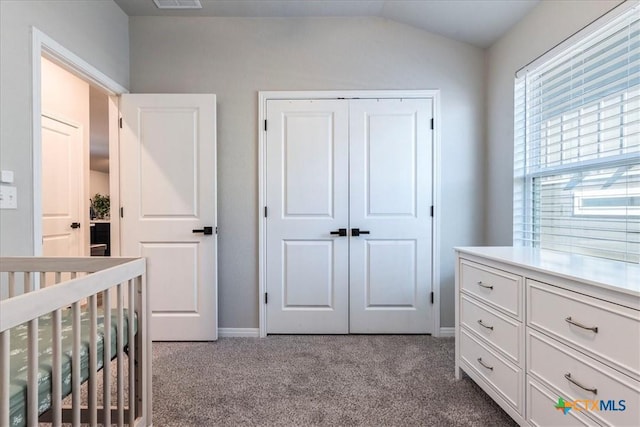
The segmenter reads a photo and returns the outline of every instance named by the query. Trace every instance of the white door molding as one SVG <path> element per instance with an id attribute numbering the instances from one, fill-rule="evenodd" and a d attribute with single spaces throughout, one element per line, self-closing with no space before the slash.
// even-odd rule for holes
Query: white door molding
<path id="1" fill-rule="evenodd" d="M 266 291 L 266 266 L 265 262 L 266 246 L 266 228 L 264 210 L 266 199 L 266 138 L 265 123 L 267 112 L 267 100 L 293 99 L 335 99 L 342 98 L 379 99 L 422 98 L 432 100 L 434 121 L 432 163 L 432 190 L 434 209 L 434 219 L 432 223 L 432 290 L 434 297 L 434 303 L 432 309 L 432 324 L 430 328 L 435 336 L 439 336 L 440 330 L 440 182 L 440 90 L 364 90 L 362 91 L 259 91 L 258 114 L 259 121 L 258 131 L 259 153 L 259 197 L 258 214 L 260 219 L 259 224 L 259 327 L 260 337 L 266 337 L 267 329 L 266 309 L 264 296 Z"/>
<path id="2" fill-rule="evenodd" d="M 35 27 L 32 27 L 32 144 L 33 212 L 33 256 L 42 256 L 42 190 L 41 173 L 42 151 L 41 118 L 42 111 L 41 94 L 41 60 L 43 56 L 80 78 L 112 95 L 118 95 L 128 93 L 127 89 Z M 117 201 L 119 188 L 110 189 L 112 202 Z M 117 163 L 118 153 L 110 151 L 110 160 Z M 119 178 L 114 176 L 111 182 Z"/>

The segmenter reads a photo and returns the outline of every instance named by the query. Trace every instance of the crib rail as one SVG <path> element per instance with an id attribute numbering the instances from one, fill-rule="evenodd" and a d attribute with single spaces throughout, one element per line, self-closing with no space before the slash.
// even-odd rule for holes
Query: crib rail
<path id="1" fill-rule="evenodd" d="M 0 425 L 9 425 L 10 411 L 9 392 L 10 330 L 24 324 L 28 324 L 27 416 L 25 425 L 36 425 L 40 422 L 48 421 L 55 426 L 70 420 L 74 426 L 87 420 L 90 425 L 97 425 L 100 418 L 101 425 L 151 425 L 151 371 L 150 342 L 148 330 L 149 307 L 145 279 L 145 260 L 136 258 L 54 258 L 10 257 L 0 259 L 0 272 L 6 298 L 0 301 Z M 38 395 L 39 318 L 46 315 L 52 318 L 52 348 L 51 403 L 50 409 L 39 420 Z M 61 311 L 69 309 L 72 316 L 72 404 L 70 410 L 61 408 L 62 393 L 61 352 Z M 80 379 L 81 313 L 83 309 L 89 314 L 89 350 L 88 405 L 81 407 L 80 394 Z M 98 408 L 96 374 L 98 370 L 97 329 L 99 298 L 104 318 L 103 359 L 103 406 Z M 112 309 L 116 315 L 116 352 L 117 387 L 116 406 L 112 407 L 111 390 L 111 326 Z M 124 378 L 124 362 L 123 337 L 126 319 L 128 339 L 128 378 Z M 124 404 L 124 382 L 128 382 L 128 408 Z M 50 277 L 54 277 L 53 286 L 41 287 Z M 16 281 L 17 275 L 22 275 L 22 289 Z M 138 329 L 134 336 L 135 321 Z"/>
<path id="2" fill-rule="evenodd" d="M 0 272 L 84 272 L 91 273 L 138 260 L 140 258 L 112 257 L 73 257 L 69 258 L 65 257 L 2 257 L 0 260 Z"/>

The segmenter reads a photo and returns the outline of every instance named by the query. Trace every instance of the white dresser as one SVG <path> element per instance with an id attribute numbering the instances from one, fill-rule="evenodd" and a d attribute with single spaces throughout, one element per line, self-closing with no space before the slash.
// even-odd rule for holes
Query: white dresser
<path id="1" fill-rule="evenodd" d="M 498 247 L 457 247 L 456 290 L 456 335 L 455 376 L 459 379 L 463 371 L 477 383 L 520 425 L 553 426 L 591 425 L 640 426 L 640 266 L 631 264 L 530 248 Z M 559 397 L 570 410 L 558 409 Z"/>

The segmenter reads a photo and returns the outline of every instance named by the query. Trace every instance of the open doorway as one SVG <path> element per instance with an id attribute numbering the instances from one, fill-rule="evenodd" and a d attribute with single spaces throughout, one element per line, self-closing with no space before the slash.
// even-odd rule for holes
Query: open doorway
<path id="1" fill-rule="evenodd" d="M 111 252 L 109 194 L 109 98 L 105 93 L 51 61 L 43 57 L 41 61 L 42 145 L 42 250 L 44 256 L 109 256 Z"/>
<path id="2" fill-rule="evenodd" d="M 88 191 L 88 160 L 90 131 L 89 98 L 89 84 L 78 78 L 46 58 L 41 58 L 41 100 L 42 104 L 41 125 L 42 147 L 42 202 L 43 256 L 72 257 L 89 255 L 88 243 L 89 239 L 86 195 Z"/>
<path id="3" fill-rule="evenodd" d="M 41 197 L 42 255 L 47 256 L 110 256 L 112 251 L 110 197 L 111 193 L 110 166 L 110 105 L 112 101 L 106 92 L 72 73 L 53 61 L 43 56 L 41 60 L 41 129 Z"/>
<path id="4" fill-rule="evenodd" d="M 118 121 L 119 113 L 118 109 L 119 95 L 128 93 L 127 89 L 81 58 L 42 32 L 34 27 L 32 31 L 32 74 L 33 102 L 32 106 L 33 142 L 33 229 L 34 256 L 43 256 L 43 190 L 42 186 L 43 178 L 42 159 L 43 155 L 42 138 L 42 116 L 43 112 L 42 95 L 42 72 L 43 58 L 49 60 L 75 76 L 104 92 L 108 98 L 109 156 L 109 185 L 111 205 L 110 225 L 111 239 L 110 251 L 112 256 L 120 256 L 120 238 L 119 234 L 120 226 L 118 217 L 112 213 L 117 211 L 119 204 L 119 164 Z M 83 193 L 81 214 L 85 222 L 89 220 L 89 199 L 88 194 Z M 89 229 L 80 227 L 86 234 L 84 238 L 88 246 L 89 238 Z"/>

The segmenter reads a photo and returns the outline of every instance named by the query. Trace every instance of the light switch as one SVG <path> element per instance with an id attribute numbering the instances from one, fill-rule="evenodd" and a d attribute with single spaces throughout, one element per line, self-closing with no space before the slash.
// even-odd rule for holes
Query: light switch
<path id="1" fill-rule="evenodd" d="M 17 209 L 17 187 L 13 186 L 0 185 L 0 209 Z"/>
<path id="2" fill-rule="evenodd" d="M 14 172 L 12 171 L 6 170 L 2 170 L 0 173 L 0 182 L 4 183 L 9 184 L 14 182 Z"/>

